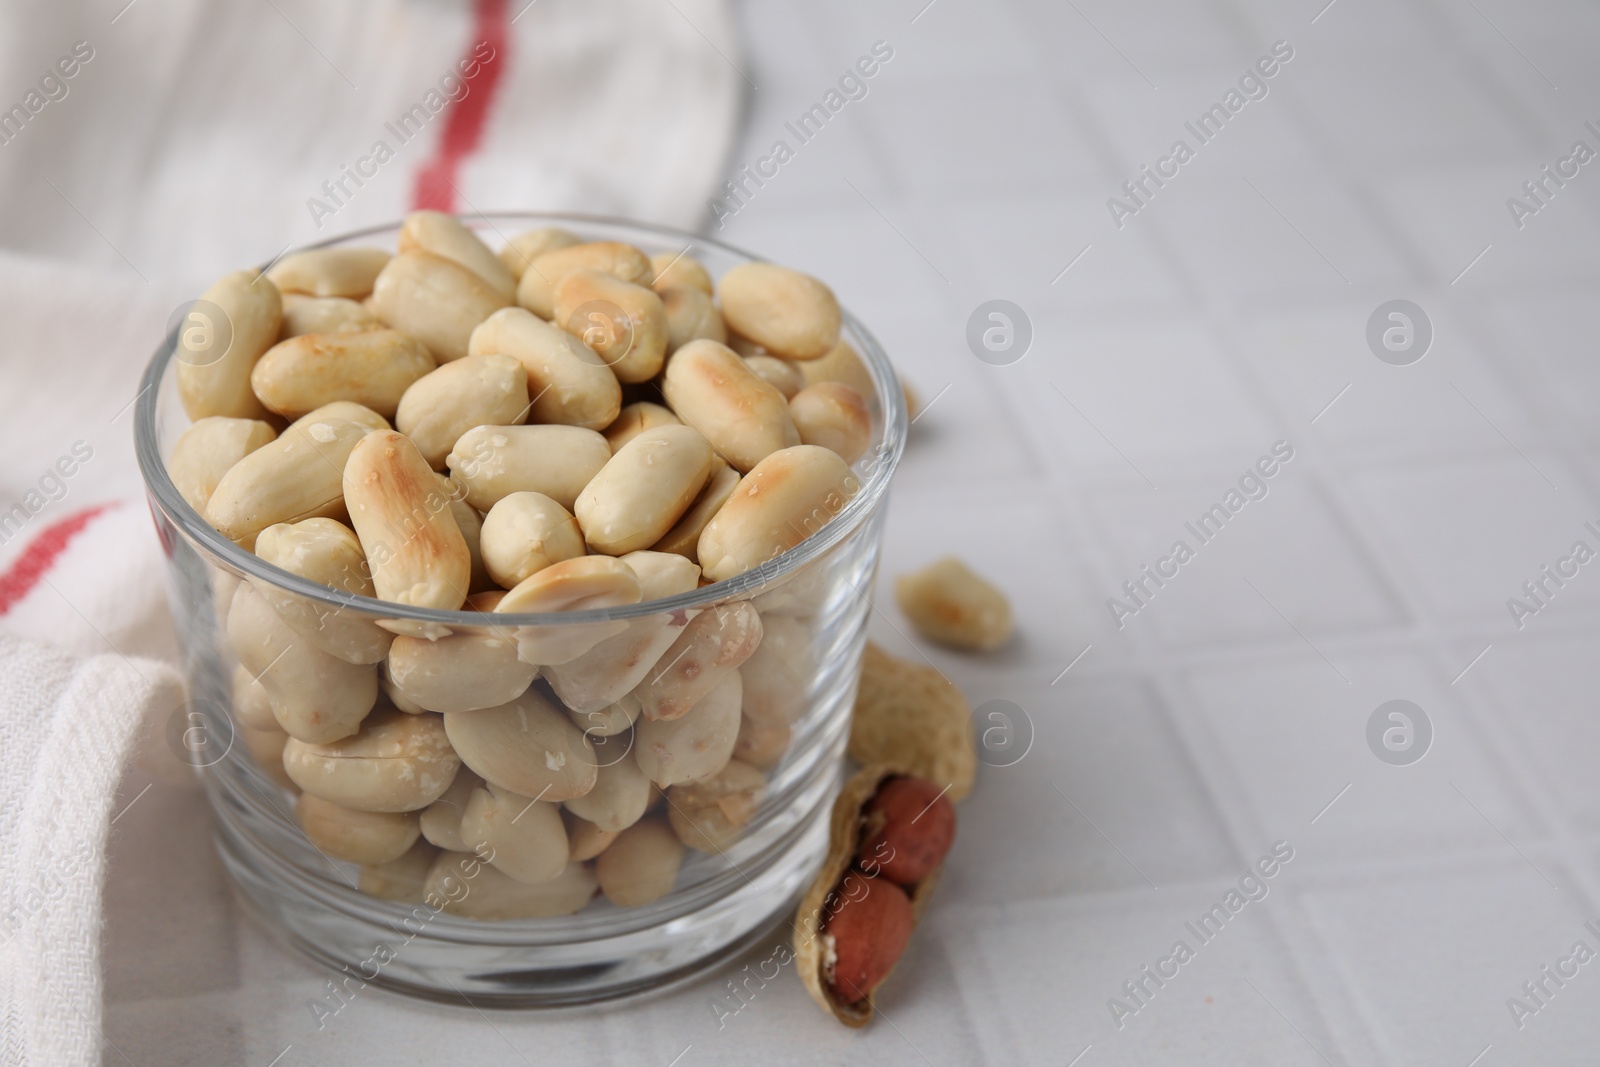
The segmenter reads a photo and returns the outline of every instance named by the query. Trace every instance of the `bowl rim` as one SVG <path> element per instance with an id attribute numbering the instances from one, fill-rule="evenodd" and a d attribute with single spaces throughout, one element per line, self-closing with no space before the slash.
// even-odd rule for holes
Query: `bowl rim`
<path id="1" fill-rule="evenodd" d="M 189 540 L 240 573 L 341 611 L 350 609 L 381 618 L 429 623 L 454 629 L 493 626 L 563 626 L 639 618 L 667 612 L 701 609 L 753 595 L 755 591 L 796 573 L 854 532 L 882 502 L 905 446 L 909 423 L 900 381 L 879 342 L 851 312 L 841 309 L 844 332 L 863 361 L 877 391 L 883 426 L 866 455 L 850 468 L 863 484 L 835 518 L 793 548 L 739 575 L 678 595 L 619 607 L 548 613 L 489 613 L 416 607 L 343 592 L 286 571 L 241 548 L 210 525 L 179 493 L 161 454 L 155 426 L 159 390 L 176 351 L 177 321 L 156 349 L 143 374 L 135 412 L 134 443 L 141 474 L 153 503 Z M 700 243 L 747 262 L 767 262 L 761 257 L 723 241 L 671 227 L 614 216 L 560 212 L 493 211 L 454 215 L 466 226 L 480 220 L 498 231 L 496 220 L 527 227 L 546 225 L 598 226 L 642 232 L 661 239 L 688 242 L 685 255 Z M 362 238 L 395 235 L 403 224 L 401 220 L 345 232 L 307 245 L 287 249 L 261 268 L 263 273 L 284 255 L 347 244 Z"/>

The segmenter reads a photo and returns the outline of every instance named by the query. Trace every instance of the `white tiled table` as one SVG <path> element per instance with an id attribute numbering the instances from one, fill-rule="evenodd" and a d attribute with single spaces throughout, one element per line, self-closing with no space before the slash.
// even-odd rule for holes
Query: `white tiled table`
<path id="1" fill-rule="evenodd" d="M 648 1065 L 866 1063 L 1559 1065 L 1600 1063 L 1600 962 L 1588 964 L 1519 1030 L 1505 1002 L 1570 948 L 1600 911 L 1599 563 L 1587 567 L 1519 632 L 1504 602 L 1600 520 L 1596 280 L 1600 167 L 1588 167 L 1519 232 L 1503 201 L 1580 136 L 1600 110 L 1600 10 L 1574 2 L 1336 0 L 1114 3 L 1110 0 L 824 0 L 804 6 L 765 0 L 742 8 L 753 94 L 734 166 L 755 160 L 876 39 L 892 43 L 895 58 L 719 235 L 827 278 L 879 336 L 930 407 L 916 424 L 891 505 L 885 576 L 955 551 L 1011 592 L 1020 625 L 1013 645 L 984 659 L 921 648 L 979 704 L 1003 698 L 1025 709 L 1036 737 L 1019 764 L 983 768 L 937 901 L 866 1033 L 834 1027 L 787 975 L 718 1029 L 715 979 L 641 1007 L 554 1018 L 452 1012 L 368 992 L 321 1033 L 306 1006 L 322 977 L 234 916 L 214 862 L 184 888 L 215 925 L 186 930 L 162 884 L 113 906 L 114 960 L 131 960 L 142 939 L 193 941 L 190 968 L 110 974 L 108 1032 L 135 1063 L 252 1064 L 297 1063 L 622 1062 Z M 1119 232 L 1104 203 L 1279 38 L 1296 50 L 1269 87 Z M 1296 456 L 1124 629 L 1115 627 L 1105 602 L 1281 438 Z M 1295 858 L 1136 1014 L 1115 1025 L 1108 1003 L 1280 839 Z M 1430 354 L 1409 368 L 1379 363 L 1363 338 L 1368 314 L 1395 296 L 1420 303 L 1436 329 Z M 964 344 L 967 314 L 996 296 L 1021 304 L 1036 330 L 1029 355 L 1006 368 L 982 364 Z M 1367 717 L 1391 698 L 1414 700 L 1432 719 L 1433 746 L 1421 763 L 1390 767 L 1367 749 Z M 915 656 L 890 597 L 871 629 L 892 652 Z M 200 820 L 187 799 L 155 793 L 140 818 Z"/>

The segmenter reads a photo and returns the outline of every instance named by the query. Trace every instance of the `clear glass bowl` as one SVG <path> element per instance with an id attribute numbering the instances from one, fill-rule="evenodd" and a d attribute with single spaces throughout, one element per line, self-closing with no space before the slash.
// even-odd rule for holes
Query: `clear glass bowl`
<path id="1" fill-rule="evenodd" d="M 136 449 L 161 541 L 167 554 L 170 597 L 185 655 L 191 702 L 169 732 L 198 765 L 215 814 L 218 848 L 245 901 L 300 951 L 336 970 L 333 983 L 345 991 L 368 983 L 423 997 L 505 1007 L 570 1006 L 658 991 L 697 976 L 762 937 L 783 919 L 824 855 L 829 807 L 839 785 L 889 482 L 904 443 L 908 416 L 893 369 L 873 337 L 846 312 L 843 335 L 861 355 L 872 382 L 873 444 L 853 468 L 861 488 L 836 517 L 793 549 L 746 573 L 682 595 L 616 609 L 540 615 L 494 615 L 409 608 L 342 593 L 269 565 L 216 532 L 182 499 L 163 460 L 189 422 L 177 397 L 174 334 L 169 334 L 150 362 L 136 408 Z M 359 647 L 380 618 L 409 630 L 462 638 L 514 635 L 553 660 L 607 640 L 622 664 L 651 658 L 696 612 L 758 612 L 770 647 L 745 664 L 743 720 L 770 724 L 741 754 L 768 766 L 759 806 L 738 838 L 717 851 L 689 850 L 670 893 L 642 907 L 617 908 L 600 895 L 575 915 L 490 921 L 464 917 L 414 899 L 382 899 L 358 890 L 359 867 L 331 859 L 311 843 L 294 819 L 296 792 L 283 772 L 279 752 L 284 737 L 235 714 L 235 651 L 227 631 L 229 605 L 244 582 L 291 625 L 302 649 L 310 639 L 337 653 Z M 597 217 L 505 213 L 467 220 L 493 248 L 524 228 L 561 225 L 590 240 L 622 240 L 652 253 L 688 251 L 716 277 L 753 256 L 714 240 L 668 229 Z M 253 671 L 286 671 L 273 681 L 289 689 L 337 691 L 362 669 L 384 677 L 381 667 L 351 668 L 332 683 L 316 675 L 299 653 Z M 397 225 L 351 233 L 318 245 L 395 248 Z M 607 739 L 587 730 L 598 764 L 625 757 L 628 733 Z M 568 684 L 582 706 L 604 695 L 605 671 Z M 787 720 L 790 742 L 777 756 L 780 729 Z M 552 701 L 551 683 L 541 678 L 533 688 Z M 486 880 L 478 905 L 498 899 Z M 467 688 L 483 680 L 470 672 L 460 680 Z M 246 659 L 271 652 L 270 639 Z M 470 900 L 471 877 L 459 880 Z M 327 1010 L 340 1004 L 330 988 Z"/>

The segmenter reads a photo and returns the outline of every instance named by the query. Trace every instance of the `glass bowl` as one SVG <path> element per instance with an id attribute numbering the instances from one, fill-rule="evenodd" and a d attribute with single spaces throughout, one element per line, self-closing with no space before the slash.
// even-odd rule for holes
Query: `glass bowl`
<path id="1" fill-rule="evenodd" d="M 170 599 L 184 654 L 190 701 L 169 723 L 168 737 L 199 770 L 215 817 L 217 847 L 244 900 L 277 934 L 336 972 L 317 1012 L 335 1014 L 366 984 L 433 999 L 520 1008 L 572 1006 L 654 992 L 690 980 L 752 944 L 784 919 L 825 853 L 828 809 L 839 786 L 889 483 L 904 444 L 908 416 L 894 371 L 873 337 L 847 312 L 842 336 L 858 351 L 871 382 L 872 444 L 852 469 L 860 487 L 842 510 L 794 548 L 743 574 L 683 594 L 618 608 L 537 615 L 507 615 L 409 608 L 335 590 L 270 565 L 214 530 L 182 499 L 164 462 L 187 424 L 176 385 L 176 328 L 149 362 L 136 410 L 136 451 L 168 565 Z M 377 682 L 377 707 L 364 729 L 384 718 L 401 731 L 423 719 L 405 714 L 407 695 L 389 674 L 381 644 L 362 652 L 375 633 L 406 632 L 411 653 L 440 660 L 438 644 L 512 642 L 533 662 L 550 661 L 520 700 L 577 705 L 569 717 L 582 733 L 579 762 L 647 758 L 633 749 L 651 736 L 644 728 L 609 733 L 590 706 L 658 666 L 688 621 L 707 613 L 761 621 L 762 643 L 742 668 L 737 757 L 764 772 L 764 786 L 741 793 L 731 811 L 747 822 L 732 838 L 712 805 L 697 812 L 653 793 L 651 819 L 716 827 L 711 840 L 687 851 L 670 892 L 639 907 L 618 907 L 599 894 L 574 914 L 484 919 L 472 915 L 540 915 L 560 893 L 530 893 L 487 864 L 463 864 L 448 878 L 419 885 L 422 855 L 377 869 L 335 860 L 312 843 L 296 820 L 297 792 L 280 757 L 288 736 L 262 715 L 253 683 L 334 703 Z M 714 240 L 661 227 L 583 215 L 501 213 L 465 220 L 493 248 L 524 228 L 561 225 L 589 240 L 623 240 L 652 254 L 688 252 L 715 276 L 756 257 Z M 479 660 L 462 658 L 459 677 L 424 675 L 444 684 L 445 700 L 529 683 L 484 672 Z M 395 250 L 398 224 L 350 233 L 313 247 L 372 246 Z M 229 609 L 240 632 L 252 610 L 277 637 L 229 639 Z M 563 873 L 563 892 L 582 895 L 598 860 Z"/>

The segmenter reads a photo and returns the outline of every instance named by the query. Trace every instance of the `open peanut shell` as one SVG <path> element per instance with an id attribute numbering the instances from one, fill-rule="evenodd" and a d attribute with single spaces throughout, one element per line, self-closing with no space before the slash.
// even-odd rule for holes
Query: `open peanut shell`
<path id="1" fill-rule="evenodd" d="M 882 815 L 863 815 L 863 810 L 887 779 L 914 776 L 910 770 L 891 764 L 875 764 L 862 769 L 845 783 L 833 806 L 830 819 L 830 844 L 825 860 L 801 902 L 794 922 L 793 941 L 797 971 L 812 998 L 845 1025 L 856 1028 L 867 1025 L 873 1015 L 873 991 L 857 1003 L 846 1003 L 831 989 L 826 971 L 831 952 L 831 939 L 824 931 L 829 896 L 850 871 L 862 841 L 881 827 Z M 906 890 L 912 906 L 913 923 L 919 923 L 940 877 L 937 870 Z"/>

